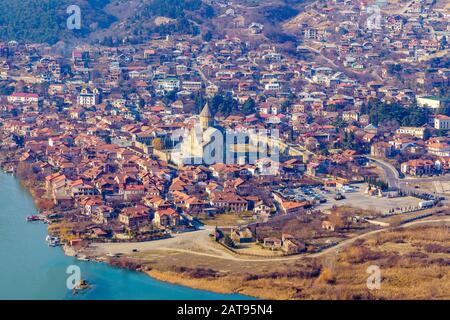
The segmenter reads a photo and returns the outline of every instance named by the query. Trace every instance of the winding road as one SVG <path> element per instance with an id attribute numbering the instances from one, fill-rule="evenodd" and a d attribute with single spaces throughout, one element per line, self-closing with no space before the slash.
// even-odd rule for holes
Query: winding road
<path id="1" fill-rule="evenodd" d="M 384 171 L 386 178 L 387 182 L 391 188 L 398 188 L 400 184 L 400 177 L 399 173 L 395 167 L 389 163 L 383 160 L 376 158 L 368 156 L 365 156 L 373 162 Z"/>
<path id="2" fill-rule="evenodd" d="M 416 193 L 424 192 L 419 189 L 414 188 L 408 186 L 409 183 L 413 184 L 425 182 L 442 181 L 450 181 L 448 175 L 444 176 L 438 176 L 422 178 L 402 178 L 399 173 L 397 169 L 391 164 L 383 160 L 373 157 L 365 156 L 373 162 L 380 168 L 384 171 L 388 185 L 392 188 L 396 188 L 401 190 L 404 192 Z M 446 198 L 441 202 L 446 205 L 450 205 L 450 200 L 445 194 L 435 193 L 433 194 Z M 428 193 L 427 191 L 423 193 Z"/>

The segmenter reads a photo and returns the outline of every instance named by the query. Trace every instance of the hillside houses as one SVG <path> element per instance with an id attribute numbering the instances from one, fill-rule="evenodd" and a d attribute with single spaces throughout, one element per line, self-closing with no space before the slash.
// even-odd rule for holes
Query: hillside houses
<path id="1" fill-rule="evenodd" d="M 448 56 L 448 25 L 435 22 L 433 5 L 427 2 L 412 6 L 405 12 L 392 15 L 387 12 L 378 30 L 370 30 L 357 21 L 365 19 L 366 13 L 360 4 L 344 1 L 314 4 L 315 19 L 329 21 L 329 28 L 319 28 L 314 21 L 292 25 L 292 37 L 300 36 L 302 44 L 297 47 L 287 38 L 284 44 L 268 36 L 269 26 L 231 11 L 235 35 L 212 34 L 210 41 L 178 34 L 165 37 L 150 37 L 132 45 L 126 41 L 109 46 L 87 44 L 74 49 L 69 57 L 62 57 L 43 44 L 0 44 L 8 53 L 0 58 L 0 79 L 4 85 L 0 99 L 0 152 L 3 166 L 11 172 L 18 172 L 34 180 L 48 207 L 54 206 L 68 221 L 90 225 L 86 233 L 100 239 L 111 237 L 117 240 L 148 239 L 153 231 L 195 229 L 197 220 L 234 216 L 237 221 L 267 221 L 280 216 L 302 216 L 320 201 L 296 199 L 280 192 L 308 185 L 333 185 L 329 181 L 353 182 L 383 177 L 367 164 L 367 155 L 387 161 L 403 174 L 414 176 L 448 173 L 450 154 L 448 96 L 449 83 Z M 268 237 L 266 245 L 291 252 L 304 250 L 299 240 Z M 212 148 L 228 134 L 229 139 L 223 148 Z M 235 231 L 236 239 L 246 239 L 243 229 Z M 219 159 L 211 163 L 203 160 L 208 156 Z M 198 126 L 201 131 L 198 137 L 192 133 Z M 188 157 L 181 156 L 187 149 L 193 153 Z M 333 229 L 325 223 L 324 230 Z"/>

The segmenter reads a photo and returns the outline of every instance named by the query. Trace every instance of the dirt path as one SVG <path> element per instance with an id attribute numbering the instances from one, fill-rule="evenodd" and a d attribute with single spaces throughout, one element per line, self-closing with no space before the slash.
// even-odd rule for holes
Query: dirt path
<path id="1" fill-rule="evenodd" d="M 231 260 L 235 261 L 254 262 L 282 261 L 298 260 L 306 258 L 315 258 L 323 256 L 336 251 L 351 244 L 355 241 L 359 239 L 364 239 L 379 233 L 389 230 L 389 228 L 384 228 L 382 229 L 376 230 L 366 233 L 360 235 L 350 239 L 345 240 L 334 246 L 324 250 L 318 253 L 306 255 L 300 255 L 288 257 L 272 258 L 260 258 L 262 259 L 254 258 L 256 259 L 243 258 L 227 253 L 226 255 L 222 254 L 219 256 L 211 254 L 196 252 L 185 249 L 169 248 L 165 248 L 166 250 L 187 253 L 211 257 L 215 258 Z M 450 222 L 450 218 L 446 219 L 441 219 L 420 221 L 416 221 L 402 225 L 401 227 L 409 227 L 422 224 L 430 224 L 442 222 Z"/>
<path id="2" fill-rule="evenodd" d="M 244 262 L 275 262 L 297 260 L 309 258 L 318 258 L 334 252 L 347 246 L 359 239 L 364 239 L 382 232 L 388 231 L 390 227 L 372 231 L 362 234 L 350 239 L 345 240 L 334 246 L 317 253 L 305 255 L 299 255 L 286 257 L 272 258 L 244 258 L 226 251 L 225 249 L 218 248 L 211 244 L 209 237 L 210 231 L 206 229 L 194 232 L 179 235 L 173 238 L 164 240 L 139 243 L 126 243 L 104 244 L 98 244 L 93 247 L 98 254 L 113 253 L 120 253 L 124 254 L 133 252 L 133 249 L 137 249 L 141 252 L 156 250 L 159 251 L 168 251 L 185 253 L 202 256 L 228 260 Z M 450 222 L 450 218 L 427 220 L 410 222 L 401 226 L 402 228 L 425 224 L 444 223 Z M 195 247 L 203 249 L 204 252 L 195 251 L 192 247 L 193 243 Z M 191 248 L 183 248 L 184 245 L 191 246 Z M 181 247 L 172 247 L 172 245 L 179 246 Z"/>

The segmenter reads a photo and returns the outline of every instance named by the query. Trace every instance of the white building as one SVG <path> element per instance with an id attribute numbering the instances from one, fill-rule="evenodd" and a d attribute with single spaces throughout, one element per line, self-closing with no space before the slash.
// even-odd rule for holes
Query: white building
<path id="1" fill-rule="evenodd" d="M 426 135 L 427 129 L 426 127 L 401 127 L 395 131 L 398 134 L 407 134 L 415 137 L 420 139 L 424 139 L 425 135 Z"/>
<path id="2" fill-rule="evenodd" d="M 416 97 L 418 107 L 425 107 L 435 109 L 439 109 L 441 106 L 442 102 L 439 98 L 435 97 L 428 96 L 425 96 L 421 97 Z"/>
<path id="3" fill-rule="evenodd" d="M 276 82 L 270 82 L 266 84 L 265 85 L 265 90 L 276 91 L 281 89 L 281 87 L 280 83 Z"/>
<path id="4" fill-rule="evenodd" d="M 14 93 L 7 97 L 8 103 L 15 104 L 19 103 L 20 104 L 30 104 L 37 105 L 42 99 L 38 94 L 28 93 Z"/>
<path id="5" fill-rule="evenodd" d="M 450 117 L 445 115 L 438 115 L 434 117 L 434 125 L 435 129 L 442 130 L 450 130 Z"/>
<path id="6" fill-rule="evenodd" d="M 202 82 L 198 81 L 183 81 L 182 86 L 183 90 L 194 91 L 198 91 L 202 89 Z"/>
<path id="7" fill-rule="evenodd" d="M 180 87 L 180 80 L 176 78 L 168 77 L 168 78 L 158 81 L 158 89 L 161 89 L 168 92 L 178 90 Z"/>
<path id="8" fill-rule="evenodd" d="M 89 88 L 83 88 L 80 93 L 77 99 L 77 101 L 79 106 L 87 107 L 91 107 L 97 105 L 100 101 L 100 96 L 99 92 L 96 88 L 92 90 Z"/>

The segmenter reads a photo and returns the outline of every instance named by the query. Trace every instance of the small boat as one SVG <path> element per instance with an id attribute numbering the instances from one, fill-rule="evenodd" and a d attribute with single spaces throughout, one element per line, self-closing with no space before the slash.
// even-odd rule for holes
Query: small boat
<path id="1" fill-rule="evenodd" d="M 81 261 L 90 261 L 90 259 L 85 255 L 80 255 L 82 256 L 78 256 L 77 259 Z"/>
<path id="2" fill-rule="evenodd" d="M 14 168 L 10 167 L 3 170 L 5 171 L 5 172 L 9 174 L 14 174 L 15 170 L 14 172 Z"/>
<path id="3" fill-rule="evenodd" d="M 49 246 L 54 247 L 60 246 L 61 245 L 59 241 L 51 241 L 50 243 L 49 241 Z"/>
<path id="4" fill-rule="evenodd" d="M 46 239 L 46 243 L 47 242 L 49 246 L 54 247 L 59 246 L 61 245 L 60 240 L 58 237 L 52 237 L 54 236 L 47 235 Z"/>
<path id="5" fill-rule="evenodd" d="M 29 215 L 31 216 L 27 216 L 26 221 L 29 222 L 38 221 L 40 220 L 39 216 L 35 215 Z"/>

